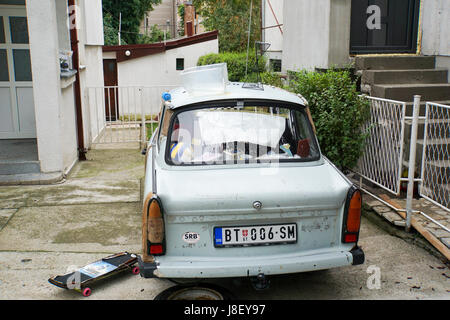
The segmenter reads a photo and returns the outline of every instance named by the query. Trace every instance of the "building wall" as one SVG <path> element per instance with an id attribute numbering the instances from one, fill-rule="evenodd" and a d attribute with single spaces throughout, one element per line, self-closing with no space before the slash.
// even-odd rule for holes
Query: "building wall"
<path id="1" fill-rule="evenodd" d="M 171 33 L 172 37 L 175 37 L 176 31 L 177 11 L 176 4 L 176 0 L 162 0 L 161 4 L 154 6 L 154 10 L 147 12 L 147 21 L 143 20 L 140 29 L 142 34 L 145 34 L 146 31 L 150 32 L 151 26 L 156 25 L 161 29 L 165 31 L 167 19 L 170 25 L 169 30 Z M 148 20 L 148 25 L 146 24 Z"/>
<path id="2" fill-rule="evenodd" d="M 61 172 L 63 168 L 62 137 L 61 138 L 62 129 L 60 119 L 63 111 L 60 107 L 61 105 L 61 86 L 59 74 L 59 67 L 58 54 L 59 50 L 58 35 L 58 24 L 56 16 L 56 10 L 55 1 L 49 0 L 27 0 L 27 12 L 29 31 L 31 58 L 33 77 L 33 87 L 35 108 L 38 154 L 42 172 Z M 74 105 L 72 101 L 64 110 L 73 109 Z M 45 42 L 45 46 L 41 45 Z"/>
<path id="3" fill-rule="evenodd" d="M 119 87 L 135 86 L 154 87 L 159 87 L 163 90 L 167 90 L 177 86 L 181 85 L 180 71 L 176 70 L 176 58 L 184 58 L 184 69 L 196 66 L 199 57 L 206 54 L 213 53 L 218 53 L 218 39 L 212 40 L 168 50 L 162 53 L 155 54 L 131 60 L 118 63 L 118 83 Z M 159 109 L 160 93 L 157 89 L 156 91 L 147 93 L 152 95 L 151 99 L 153 99 L 151 103 L 147 104 L 147 112 L 156 105 Z M 122 107 L 120 111 L 125 113 L 126 107 Z"/>
<path id="4" fill-rule="evenodd" d="M 263 20 L 263 27 L 272 27 L 272 28 L 263 29 L 262 34 L 263 42 L 270 43 L 270 47 L 267 53 L 269 59 L 282 59 L 283 41 L 283 35 L 279 27 L 273 27 L 279 24 L 283 24 L 283 10 L 284 0 L 262 0 Z M 283 30 L 283 26 L 281 26 L 281 30 Z"/>
<path id="5" fill-rule="evenodd" d="M 74 90 L 75 77 L 60 79 L 59 53 L 61 49 L 70 50 L 69 28 L 71 20 L 69 15 L 75 12 L 67 12 L 67 0 L 27 0 L 27 14 L 29 22 L 30 44 L 32 64 L 38 149 L 42 172 L 65 172 L 71 169 L 78 157 L 77 127 Z M 103 36 L 101 0 L 77 0 L 77 11 L 80 60 L 80 73 L 85 143 L 89 141 L 90 121 L 88 114 L 89 110 L 84 101 L 85 90 L 86 86 L 103 86 L 103 71 L 102 54 Z"/>
<path id="6" fill-rule="evenodd" d="M 422 0 L 421 11 L 421 53 L 425 55 L 436 55 L 436 67 L 450 69 L 450 36 L 449 32 L 450 28 L 450 1 L 446 0 Z M 450 81 L 450 73 L 449 75 L 448 81 Z"/>
<path id="7" fill-rule="evenodd" d="M 350 21 L 351 7 L 351 0 L 298 0 L 294 1 L 285 1 L 283 11 L 284 17 L 283 66 L 283 71 L 290 70 L 322 68 L 328 68 L 334 65 L 341 66 L 347 64 L 349 60 Z"/>
<path id="8" fill-rule="evenodd" d="M 92 139 L 91 134 L 91 128 L 97 125 L 95 115 L 91 114 L 92 110 L 89 107 L 89 97 L 88 88 L 99 87 L 104 86 L 102 47 L 104 45 L 102 4 L 102 0 L 79 0 L 80 10 L 80 29 L 78 33 L 80 54 L 80 66 L 81 64 L 80 75 L 81 91 L 84 137 L 84 144 L 86 148 L 90 148 Z"/>

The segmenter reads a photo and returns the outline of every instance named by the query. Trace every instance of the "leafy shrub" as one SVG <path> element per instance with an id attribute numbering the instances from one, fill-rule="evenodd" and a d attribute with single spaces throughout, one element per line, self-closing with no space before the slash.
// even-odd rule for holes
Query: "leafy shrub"
<path id="1" fill-rule="evenodd" d="M 325 72 L 310 72 L 306 71 L 294 72 L 289 72 L 289 90 L 300 94 L 308 100 L 313 120 L 316 126 L 318 139 L 323 153 L 336 165 L 342 169 L 349 168 L 353 168 L 356 164 L 363 151 L 365 141 L 367 134 L 361 130 L 362 126 L 370 117 L 368 101 L 360 97 L 356 89 L 356 82 L 353 80 L 349 71 L 339 71 L 331 69 Z"/>
<path id="2" fill-rule="evenodd" d="M 279 74 L 278 74 L 274 72 L 265 72 L 261 74 L 261 82 L 264 84 L 271 85 L 276 87 L 283 88 L 284 87 L 283 82 Z"/>
<path id="3" fill-rule="evenodd" d="M 266 60 L 263 56 L 258 58 L 258 69 L 257 69 L 256 62 L 255 52 L 250 51 L 248 58 L 248 73 L 246 77 L 246 66 L 247 52 L 228 52 L 216 54 L 208 54 L 200 57 L 197 64 L 198 66 L 205 65 L 221 63 L 227 63 L 229 81 L 244 82 L 244 81 L 251 82 L 256 82 L 257 76 L 257 70 L 259 69 L 261 73 L 265 71 Z"/>
<path id="4" fill-rule="evenodd" d="M 154 25 L 150 28 L 150 32 L 147 34 L 140 35 L 137 39 L 137 43 L 140 44 L 147 44 L 151 43 L 162 42 L 164 39 L 164 33 L 166 35 L 165 39 L 168 40 L 172 37 L 169 31 L 164 31 L 157 26 L 159 25 Z"/>

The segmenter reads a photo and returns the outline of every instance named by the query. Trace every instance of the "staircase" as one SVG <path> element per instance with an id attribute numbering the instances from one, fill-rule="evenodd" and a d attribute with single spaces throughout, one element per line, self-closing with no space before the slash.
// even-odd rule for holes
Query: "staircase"
<path id="1" fill-rule="evenodd" d="M 425 102 L 434 102 L 450 106 L 450 84 L 448 80 L 448 69 L 435 68 L 435 57 L 431 56 L 368 56 L 355 58 L 355 66 L 357 73 L 361 78 L 361 91 L 366 94 L 377 97 L 406 102 L 406 116 L 412 116 L 413 95 L 421 95 L 420 116 L 425 116 Z M 427 143 L 432 150 L 444 150 L 442 154 L 432 157 L 438 161 L 428 164 L 434 167 L 437 177 L 449 177 L 448 159 L 450 147 L 448 138 L 444 139 L 435 139 Z M 420 173 L 424 139 L 424 119 L 419 119 L 418 139 L 415 171 L 417 177 Z M 409 146 L 410 132 L 412 121 L 406 119 L 403 168 L 408 168 Z M 439 124 L 448 131 L 450 120 L 447 116 L 443 119 L 434 119 L 430 121 L 431 125 Z M 445 188 L 447 193 L 449 186 L 443 181 L 436 181 L 439 186 Z M 448 133 L 442 132 L 442 137 L 447 137 Z"/>
<path id="2" fill-rule="evenodd" d="M 448 69 L 435 68 L 435 56 L 372 56 L 370 57 L 356 57 L 355 62 L 356 68 L 361 76 L 361 85 L 362 91 L 373 96 L 389 99 L 409 102 L 413 102 L 413 95 L 422 95 L 422 101 L 430 101 L 445 104 L 450 104 L 450 83 L 448 83 Z"/>

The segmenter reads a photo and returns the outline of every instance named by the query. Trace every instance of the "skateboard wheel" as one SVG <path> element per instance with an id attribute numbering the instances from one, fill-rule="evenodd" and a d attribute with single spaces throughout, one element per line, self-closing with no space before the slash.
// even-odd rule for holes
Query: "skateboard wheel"
<path id="1" fill-rule="evenodd" d="M 141 272 L 140 271 L 139 267 L 135 267 L 132 269 L 132 273 L 135 275 L 137 275 Z"/>
<path id="2" fill-rule="evenodd" d="M 83 296 L 88 297 L 91 295 L 92 291 L 90 288 L 84 288 L 82 292 Z"/>

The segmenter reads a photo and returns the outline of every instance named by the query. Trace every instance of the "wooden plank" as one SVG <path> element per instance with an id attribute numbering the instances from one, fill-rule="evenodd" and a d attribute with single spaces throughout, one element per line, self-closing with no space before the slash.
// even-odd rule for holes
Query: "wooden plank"
<path id="1" fill-rule="evenodd" d="M 411 225 L 441 253 L 450 261 L 450 251 L 443 243 L 427 230 L 422 225 L 418 220 L 411 216 Z M 389 198 L 389 196 L 383 194 L 379 197 L 398 209 L 403 209 L 401 205 L 394 199 Z M 406 220 L 406 212 L 400 211 L 396 212 Z"/>

